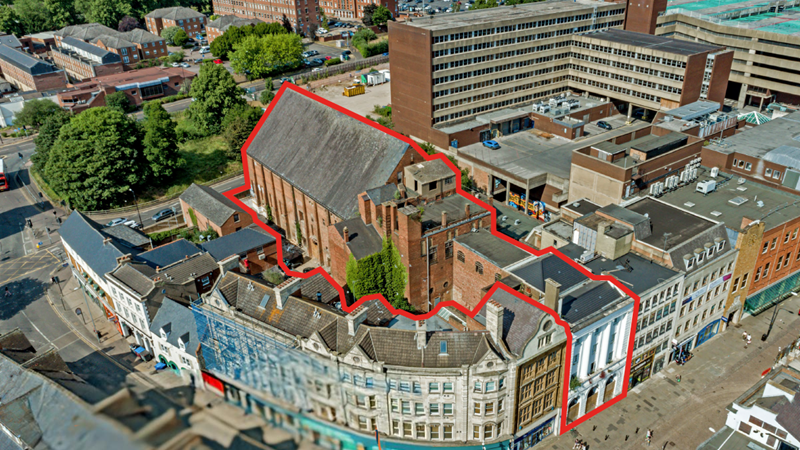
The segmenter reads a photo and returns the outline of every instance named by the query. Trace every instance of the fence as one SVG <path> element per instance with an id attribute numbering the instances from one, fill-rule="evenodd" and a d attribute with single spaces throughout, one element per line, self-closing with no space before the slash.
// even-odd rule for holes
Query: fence
<path id="1" fill-rule="evenodd" d="M 92 216 L 123 213 L 137 210 L 135 204 L 108 210 L 88 211 L 82 211 L 82 213 L 88 216 Z M 180 196 L 182 192 L 170 195 L 169 195 L 169 196 L 147 202 L 138 203 L 138 209 L 144 209 L 174 200 Z M 197 184 L 210 186 L 242 175 L 244 171 L 239 171 L 214 179 L 210 181 Z"/>
<path id="2" fill-rule="evenodd" d="M 345 73 L 350 71 L 359 70 L 384 63 L 389 62 L 389 55 L 379 55 L 361 60 L 320 68 L 321 70 L 314 72 L 306 72 L 294 75 L 294 79 L 301 78 L 315 80 Z"/>

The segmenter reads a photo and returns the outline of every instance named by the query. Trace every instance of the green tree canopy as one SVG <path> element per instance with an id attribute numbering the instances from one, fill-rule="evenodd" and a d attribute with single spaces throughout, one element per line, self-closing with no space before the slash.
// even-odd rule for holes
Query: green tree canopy
<path id="1" fill-rule="evenodd" d="M 113 108 L 117 108 L 125 113 L 129 113 L 135 110 L 136 108 L 131 102 L 127 96 L 124 91 L 116 91 L 116 92 L 106 95 L 105 100 L 106 106 Z"/>
<path id="2" fill-rule="evenodd" d="M 189 38 L 185 31 L 183 29 L 179 29 L 174 35 L 172 39 L 173 43 L 178 46 L 183 46 L 187 42 Z"/>
<path id="3" fill-rule="evenodd" d="M 143 159 L 141 134 L 136 123 L 116 108 L 97 107 L 91 108 L 72 118 L 69 123 L 63 126 L 50 151 L 50 156 L 45 169 L 45 175 L 53 189 L 68 200 L 72 206 L 79 209 L 92 210 L 107 208 L 118 204 L 130 188 L 140 185 L 144 180 L 146 169 Z"/>
<path id="4" fill-rule="evenodd" d="M 261 78 L 285 67 L 297 67 L 302 59 L 303 48 L 300 36 L 295 34 L 278 34 L 259 37 L 253 35 L 249 36 L 243 41 L 235 46 L 235 51 L 230 57 L 232 68 L 238 73 L 244 73 L 248 70 L 252 77 Z"/>
<path id="5" fill-rule="evenodd" d="M 14 124 L 18 126 L 34 127 L 37 128 L 41 126 L 48 117 L 64 110 L 58 104 L 50 100 L 44 99 L 33 99 L 26 102 L 20 112 L 16 114 Z"/>
<path id="6" fill-rule="evenodd" d="M 398 251 L 390 239 L 384 238 L 381 251 L 357 261 L 351 256 L 346 266 L 346 279 L 348 287 L 357 300 L 368 295 L 379 293 L 383 295 L 395 308 L 409 311 L 413 311 L 404 296 L 405 288 L 407 281 L 407 274 Z"/>
<path id="7" fill-rule="evenodd" d="M 369 4 L 363 8 L 363 15 L 362 22 L 367 26 L 373 26 L 373 14 L 377 9 L 377 5 L 373 4 Z"/>
<path id="8" fill-rule="evenodd" d="M 172 44 L 174 43 L 174 38 L 178 32 L 183 30 L 181 28 L 176 26 L 173 26 L 162 29 L 160 36 L 164 39 L 167 43 Z"/>
<path id="9" fill-rule="evenodd" d="M 221 122 L 229 110 L 237 106 L 245 104 L 242 89 L 237 86 L 232 76 L 222 64 L 203 64 L 198 74 L 192 82 L 190 94 L 195 100 L 188 109 L 189 117 L 197 127 L 209 134 L 218 134 L 221 128 Z"/>
<path id="10" fill-rule="evenodd" d="M 76 15 L 74 7 L 73 0 L 14 0 L 14 8 L 26 33 L 33 33 L 61 28 L 76 23 Z"/>
<path id="11" fill-rule="evenodd" d="M 160 103 L 154 102 L 149 102 L 145 105 L 144 140 L 144 155 L 148 163 L 151 174 L 158 179 L 164 179 L 170 177 L 176 169 L 183 165 L 184 161 L 180 156 L 177 145 L 178 140 L 176 132 L 176 124 Z"/>
<path id="12" fill-rule="evenodd" d="M 75 10 L 82 16 L 86 23 L 97 22 L 115 30 L 124 16 L 133 14 L 133 9 L 129 0 L 75 0 Z"/>
<path id="13" fill-rule="evenodd" d="M 34 165 L 40 172 L 43 172 L 49 159 L 50 150 L 57 139 L 60 131 L 62 127 L 70 122 L 72 114 L 64 110 L 59 110 L 48 116 L 39 128 L 39 134 L 33 139 L 37 150 L 31 157 Z"/>
<path id="14" fill-rule="evenodd" d="M 231 108 L 222 123 L 222 136 L 227 145 L 229 157 L 241 160 L 241 149 L 251 133 L 258 123 L 263 113 L 262 109 L 244 104 Z"/>
<path id="15" fill-rule="evenodd" d="M 255 26 L 231 27 L 221 36 L 215 39 L 210 45 L 211 52 L 215 57 L 223 59 L 228 59 L 230 53 L 234 52 L 234 46 L 238 44 L 250 35 L 260 37 L 277 34 L 283 34 L 287 32 L 278 22 L 268 23 L 260 23 Z"/>
<path id="16" fill-rule="evenodd" d="M 261 103 L 265 106 L 269 104 L 274 98 L 275 96 L 274 92 L 268 89 L 263 91 L 260 97 L 260 99 Z"/>
<path id="17" fill-rule="evenodd" d="M 20 20 L 19 16 L 13 8 L 9 6 L 0 6 L 0 31 L 20 37 L 25 34 L 25 30 Z"/>
<path id="18" fill-rule="evenodd" d="M 382 5 L 378 5 L 375 11 L 372 15 L 372 21 L 374 25 L 380 26 L 384 26 L 388 21 L 392 20 L 392 15 L 390 10 L 386 6 Z"/>

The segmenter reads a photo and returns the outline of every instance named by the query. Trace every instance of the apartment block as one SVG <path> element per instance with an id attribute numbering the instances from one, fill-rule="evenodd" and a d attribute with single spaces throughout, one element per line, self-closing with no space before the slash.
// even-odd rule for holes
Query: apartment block
<path id="1" fill-rule="evenodd" d="M 118 36 L 105 35 L 101 35 L 89 41 L 90 43 L 113 53 L 117 54 L 125 65 L 134 65 L 140 61 L 139 51 L 137 46 L 132 42 Z"/>
<path id="2" fill-rule="evenodd" d="M 136 47 L 139 60 L 156 58 L 168 55 L 165 41 L 157 35 L 139 28 L 126 32 L 120 32 L 98 23 L 90 23 L 65 27 L 53 33 L 56 45 L 60 45 L 62 39 L 66 37 L 72 37 L 79 40 L 90 43 L 119 54 L 123 57 L 122 49 L 126 47 L 126 40 Z M 111 39 L 97 39 L 102 36 L 117 37 L 123 41 L 115 41 Z"/>
<path id="3" fill-rule="evenodd" d="M 184 30 L 188 36 L 193 38 L 204 30 L 207 22 L 207 17 L 201 13 L 187 7 L 175 6 L 177 7 L 159 8 L 145 15 L 145 23 L 148 31 L 153 34 L 160 36 L 162 29 L 176 26 Z"/>
<path id="4" fill-rule="evenodd" d="M 777 3 L 766 3 L 755 0 L 732 1 L 721 3 L 706 3 L 695 0 L 671 0 L 665 10 L 653 10 L 652 14 L 657 16 L 656 35 L 726 47 L 734 51 L 727 97 L 738 101 L 739 108 L 747 104 L 761 106 L 773 101 L 792 103 L 800 102 L 800 86 L 796 74 L 800 67 L 796 57 L 800 44 L 797 28 L 800 17 L 797 7 L 800 1 L 794 0 Z"/>
<path id="5" fill-rule="evenodd" d="M 66 74 L 54 65 L 16 49 L 0 44 L 0 71 L 4 79 L 20 91 L 45 91 L 64 88 L 67 84 Z"/>
<path id="6" fill-rule="evenodd" d="M 66 71 L 74 81 L 81 82 L 96 77 L 117 74 L 123 72 L 124 68 L 120 55 L 102 48 L 71 37 L 61 39 L 59 45 L 51 53 L 55 64 Z"/>
<path id="7" fill-rule="evenodd" d="M 252 18 L 244 18 L 233 15 L 221 15 L 215 20 L 209 22 L 206 28 L 207 35 L 205 36 L 210 44 L 215 39 L 223 34 L 231 27 L 254 26 L 263 21 Z"/>
<path id="8" fill-rule="evenodd" d="M 634 106 L 652 110 L 671 108 L 696 101 L 704 95 L 722 99 L 727 78 L 725 62 L 732 57 L 720 46 L 693 44 L 614 29 L 624 25 L 625 4 L 582 1 L 549 0 L 542 2 L 438 16 L 424 20 L 390 23 L 390 51 L 393 61 L 401 61 L 400 70 L 392 89 L 393 114 L 399 130 L 442 147 L 460 147 L 531 126 L 525 119 L 535 123 L 530 105 L 568 91 L 587 92 L 631 111 Z M 712 88 L 702 88 L 705 77 Z"/>
<path id="9" fill-rule="evenodd" d="M 233 0 L 212 0 L 214 14 L 221 15 L 231 15 L 245 19 L 256 19 L 267 22 L 281 22 L 284 14 L 296 31 L 310 35 L 311 31 L 310 25 L 319 25 L 321 6 L 318 0 L 291 0 L 290 2 L 277 0 L 249 0 L 245 1 Z"/>

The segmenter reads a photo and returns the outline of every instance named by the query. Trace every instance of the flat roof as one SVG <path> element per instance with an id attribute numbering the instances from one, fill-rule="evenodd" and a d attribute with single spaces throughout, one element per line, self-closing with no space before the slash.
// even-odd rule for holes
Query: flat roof
<path id="1" fill-rule="evenodd" d="M 543 229 L 547 230 L 550 233 L 567 241 L 571 241 L 573 232 L 573 225 L 567 222 L 560 220 L 558 220 L 544 226 Z M 542 243 L 545 247 L 548 246 L 547 243 Z"/>
<path id="2" fill-rule="evenodd" d="M 710 169 L 700 166 L 698 181 L 663 195 L 660 200 L 679 208 L 707 218 L 713 221 L 725 223 L 726 227 L 741 232 L 743 219 L 758 220 L 765 222 L 767 230 L 800 217 L 800 196 L 795 195 L 754 182 L 749 181 L 740 185 L 736 181 L 738 177 L 721 172 L 716 179 L 717 183 L 725 183 L 713 192 L 705 195 L 696 191 L 696 184 L 710 178 Z"/>
<path id="3" fill-rule="evenodd" d="M 655 263 L 634 253 L 630 252 L 614 260 L 598 257 L 583 265 L 596 274 L 607 272 L 629 288 L 638 295 L 642 295 L 654 287 L 679 274 L 679 272 Z"/>
<path id="4" fill-rule="evenodd" d="M 727 26 L 791 35 L 800 35 L 800 8 L 790 6 L 779 12 L 770 12 L 769 7 L 775 5 L 763 0 L 671 0 L 667 9 L 667 14 L 685 12 L 703 16 L 710 20 Z"/>
<path id="5" fill-rule="evenodd" d="M 585 198 L 580 199 L 570 203 L 564 204 L 561 208 L 580 215 L 581 216 L 592 213 L 596 211 L 601 208 L 601 206 Z"/>
<path id="6" fill-rule="evenodd" d="M 477 231 L 464 234 L 455 238 L 455 240 L 468 249 L 499 267 L 503 268 L 531 256 L 531 254 L 514 245 L 509 243 L 494 235 L 486 229 L 478 229 Z"/>
<path id="7" fill-rule="evenodd" d="M 454 177 L 455 175 L 454 171 L 443 161 L 439 159 L 435 159 L 433 160 L 425 161 L 407 166 L 406 169 L 415 179 L 421 183 L 428 183 L 450 177 Z"/>
<path id="8" fill-rule="evenodd" d="M 759 158 L 763 157 L 776 148 L 783 146 L 800 148 L 800 110 L 736 134 L 721 141 L 712 141 L 706 147 L 720 153 L 727 154 L 738 153 Z"/>
<path id="9" fill-rule="evenodd" d="M 692 120 L 692 119 L 714 113 L 720 110 L 721 106 L 720 103 L 708 101 L 697 101 L 686 105 L 666 111 L 665 114 L 684 120 Z"/>
<path id="10" fill-rule="evenodd" d="M 666 37 L 628 31 L 610 28 L 606 30 L 594 31 L 580 35 L 590 38 L 603 40 L 620 44 L 639 47 L 657 51 L 686 56 L 715 51 L 726 48 L 723 46 L 718 46 L 695 42 L 670 38 Z"/>
<path id="11" fill-rule="evenodd" d="M 487 9 L 469 10 L 453 13 L 432 15 L 424 18 L 415 18 L 410 22 L 403 22 L 404 25 L 435 31 L 446 30 L 461 27 L 478 27 L 482 25 L 493 26 L 499 22 L 516 21 L 522 21 L 529 17 L 543 16 L 550 14 L 557 14 L 564 17 L 568 11 L 587 10 L 604 6 L 619 6 L 614 4 L 590 0 L 547 0 L 542 2 L 520 4 L 512 6 L 501 6 Z"/>
<path id="12" fill-rule="evenodd" d="M 627 209 L 649 217 L 652 228 L 651 236 L 640 240 L 659 249 L 663 249 L 666 242 L 667 249 L 672 249 L 685 242 L 694 238 L 716 225 L 710 221 L 679 209 L 667 203 L 648 197 L 627 207 Z M 665 233 L 669 233 L 665 241 Z"/>

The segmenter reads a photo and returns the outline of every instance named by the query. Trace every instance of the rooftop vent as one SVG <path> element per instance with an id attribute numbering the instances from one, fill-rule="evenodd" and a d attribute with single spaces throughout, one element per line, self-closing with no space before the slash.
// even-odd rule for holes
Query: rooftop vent
<path id="1" fill-rule="evenodd" d="M 718 211 L 714 211 L 710 212 L 710 214 L 716 217 L 718 217 L 722 215 L 722 213 Z"/>
<path id="2" fill-rule="evenodd" d="M 744 197 L 739 196 L 732 199 L 728 201 L 730 203 L 736 206 L 740 206 L 748 201 L 748 199 Z"/>
<path id="3" fill-rule="evenodd" d="M 695 206 L 695 203 L 691 202 L 685 202 L 684 205 L 685 206 L 689 208 L 691 208 Z"/>
<path id="4" fill-rule="evenodd" d="M 739 191 L 743 192 L 747 190 L 748 188 L 741 186 L 737 187 L 736 189 Z"/>

